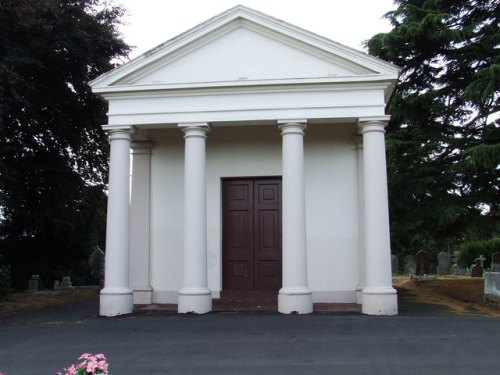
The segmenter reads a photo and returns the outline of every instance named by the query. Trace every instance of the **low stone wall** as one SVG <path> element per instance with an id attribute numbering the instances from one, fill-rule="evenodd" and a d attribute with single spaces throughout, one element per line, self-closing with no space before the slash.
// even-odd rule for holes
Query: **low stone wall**
<path id="1" fill-rule="evenodd" d="M 486 304 L 492 305 L 500 309 L 500 272 L 485 272 L 484 275 L 484 300 Z"/>

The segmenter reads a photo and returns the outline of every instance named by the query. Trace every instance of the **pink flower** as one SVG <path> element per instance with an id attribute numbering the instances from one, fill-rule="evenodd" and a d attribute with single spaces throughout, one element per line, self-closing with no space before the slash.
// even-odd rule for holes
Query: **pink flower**
<path id="1" fill-rule="evenodd" d="M 71 365 L 70 367 L 64 370 L 64 374 L 59 373 L 56 375 L 108 375 L 108 364 L 106 361 L 106 357 L 102 354 L 98 354 L 94 355 L 90 353 L 83 353 L 78 359 L 79 363 Z M 0 375 L 4 375 L 1 372 Z"/>
<path id="2" fill-rule="evenodd" d="M 71 365 L 66 371 L 67 375 L 75 375 L 77 370 L 78 369 L 74 366 L 76 365 Z"/>
<path id="3" fill-rule="evenodd" d="M 93 355 L 89 353 L 84 353 L 77 359 L 81 360 L 86 359 L 91 356 Z"/>

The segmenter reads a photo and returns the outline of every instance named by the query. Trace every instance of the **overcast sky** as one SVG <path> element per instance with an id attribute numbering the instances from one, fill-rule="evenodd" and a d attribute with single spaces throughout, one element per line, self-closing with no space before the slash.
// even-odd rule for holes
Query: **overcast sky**
<path id="1" fill-rule="evenodd" d="M 121 29 L 127 43 L 136 47 L 130 55 L 131 59 L 196 25 L 236 5 L 241 4 L 351 47 L 361 50 L 363 41 L 368 39 L 376 33 L 390 31 L 389 22 L 381 18 L 385 13 L 395 8 L 392 0 L 116 0 L 116 2 L 123 5 L 128 11 L 124 20 L 126 24 Z"/>

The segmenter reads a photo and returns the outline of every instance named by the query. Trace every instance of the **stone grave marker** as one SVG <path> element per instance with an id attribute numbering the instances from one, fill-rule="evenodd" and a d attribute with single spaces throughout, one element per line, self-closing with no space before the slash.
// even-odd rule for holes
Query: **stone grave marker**
<path id="1" fill-rule="evenodd" d="M 407 255 L 404 259 L 404 273 L 407 274 L 415 274 L 416 269 L 415 266 L 415 259 L 413 255 Z"/>
<path id="2" fill-rule="evenodd" d="M 36 292 L 39 290 L 40 284 L 40 279 L 39 275 L 32 275 L 30 281 L 29 279 L 29 283 L 28 290 L 32 292 Z"/>
<path id="3" fill-rule="evenodd" d="M 451 266 L 450 273 L 452 275 L 465 275 L 466 271 L 466 269 L 462 267 L 461 268 L 458 264 L 454 264 Z"/>
<path id="4" fill-rule="evenodd" d="M 438 271 L 438 275 L 448 275 L 450 272 L 450 268 L 451 264 L 450 257 L 448 253 L 444 251 L 442 251 L 438 253 L 438 265 L 437 269 Z"/>
<path id="5" fill-rule="evenodd" d="M 481 261 L 478 257 L 475 261 L 475 263 L 471 268 L 471 277 L 483 277 L 483 268 L 481 264 Z"/>
<path id="6" fill-rule="evenodd" d="M 494 253 L 492 254 L 491 267 L 491 272 L 500 272 L 500 253 Z"/>
<path id="7" fill-rule="evenodd" d="M 430 267 L 429 262 L 429 255 L 425 250 L 421 250 L 416 254 L 415 258 L 416 268 L 416 275 L 422 275 L 429 274 Z"/>
<path id="8" fill-rule="evenodd" d="M 399 269 L 399 264 L 398 259 L 396 255 L 391 255 L 391 265 L 392 275 L 398 275 Z"/>
<path id="9" fill-rule="evenodd" d="M 105 262 L 104 252 L 97 245 L 94 250 L 91 254 L 89 258 L 90 274 L 97 280 L 99 280 L 99 285 L 103 288 L 104 282 L 104 260 Z"/>
<path id="10" fill-rule="evenodd" d="M 494 272 L 485 272 L 484 275 L 484 301 L 488 304 L 500 309 L 500 273 Z"/>
<path id="11" fill-rule="evenodd" d="M 70 289 L 74 286 L 72 286 L 71 278 L 68 276 L 66 276 L 62 278 L 62 280 L 60 284 L 60 288 L 63 289 Z"/>

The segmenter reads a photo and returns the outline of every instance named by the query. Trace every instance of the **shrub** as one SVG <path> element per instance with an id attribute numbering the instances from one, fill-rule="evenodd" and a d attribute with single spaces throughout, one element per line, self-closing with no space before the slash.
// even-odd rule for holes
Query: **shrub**
<path id="1" fill-rule="evenodd" d="M 10 266 L 2 265 L 0 265 L 0 301 L 4 299 L 11 291 L 11 281 L 10 270 Z"/>
<path id="2" fill-rule="evenodd" d="M 464 267 L 467 267 L 474 263 L 474 260 L 478 258 L 482 254 L 486 259 L 484 262 L 484 268 L 489 268 L 491 261 L 491 255 L 496 252 L 500 252 L 500 237 L 494 237 L 489 240 L 473 241 L 462 244 L 458 261 L 459 264 Z"/>

